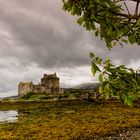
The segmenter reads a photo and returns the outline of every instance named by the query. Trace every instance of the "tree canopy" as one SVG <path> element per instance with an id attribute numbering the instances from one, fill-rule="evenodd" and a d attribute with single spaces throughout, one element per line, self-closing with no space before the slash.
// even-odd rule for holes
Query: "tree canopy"
<path id="1" fill-rule="evenodd" d="M 118 43 L 123 46 L 123 43 L 129 43 L 133 44 L 136 43 L 140 46 L 140 11 L 139 7 L 140 3 L 140 0 L 63 0 L 63 9 L 69 12 L 73 15 L 76 15 L 78 18 L 77 22 L 81 25 L 87 29 L 85 30 L 95 31 L 95 36 L 100 36 L 101 40 L 103 40 L 106 42 L 106 46 L 110 49 Z"/>
<path id="2" fill-rule="evenodd" d="M 140 0 L 63 0 L 63 9 L 78 17 L 77 22 L 88 30 L 90 31 L 94 31 L 96 36 L 98 36 L 106 42 L 106 46 L 110 49 L 118 43 L 123 46 L 124 43 L 129 43 L 133 44 L 136 43 L 140 46 L 140 10 L 139 8 L 140 4 Z M 117 66 L 113 65 L 109 59 L 107 59 L 104 61 L 99 57 L 95 57 L 94 53 L 90 53 L 92 68 L 93 77 L 97 72 L 99 73 L 99 77 L 98 77 L 100 84 L 99 92 L 105 96 L 105 98 L 109 98 L 114 95 L 119 97 L 122 102 L 132 107 L 132 104 L 134 99 L 140 96 L 140 70 L 136 71 L 131 68 L 128 68 L 124 65 Z"/>

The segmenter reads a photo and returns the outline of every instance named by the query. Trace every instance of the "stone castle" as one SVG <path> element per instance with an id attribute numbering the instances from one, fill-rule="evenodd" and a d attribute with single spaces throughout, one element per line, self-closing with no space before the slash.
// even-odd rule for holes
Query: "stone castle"
<path id="1" fill-rule="evenodd" d="M 34 85 L 33 82 L 20 82 L 18 86 L 18 96 L 21 97 L 25 95 L 30 92 L 33 92 L 37 94 L 47 94 L 45 93 L 56 94 L 64 92 L 62 91 L 64 90 L 60 89 L 59 83 L 59 79 L 56 74 L 56 73 L 52 74 L 44 74 L 43 78 L 41 78 L 41 83 L 37 85 Z"/>

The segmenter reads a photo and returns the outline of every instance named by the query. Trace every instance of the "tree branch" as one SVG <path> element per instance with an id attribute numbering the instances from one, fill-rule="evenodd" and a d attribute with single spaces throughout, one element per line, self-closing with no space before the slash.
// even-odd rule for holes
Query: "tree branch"
<path id="1" fill-rule="evenodd" d="M 136 10 L 135 11 L 135 15 L 138 15 L 138 10 L 140 1 L 137 1 Z"/>
<path id="2" fill-rule="evenodd" d="M 131 15 L 127 6 L 125 2 L 124 3 L 124 4 L 129 15 Z"/>
<path id="3" fill-rule="evenodd" d="M 138 15 L 130 15 L 122 13 L 116 13 L 117 16 L 125 17 L 129 19 L 133 19 L 138 20 L 140 18 L 140 14 Z"/>
<path id="4" fill-rule="evenodd" d="M 140 2 L 140 0 L 116 0 L 115 3 L 123 2 L 127 1 Z"/>

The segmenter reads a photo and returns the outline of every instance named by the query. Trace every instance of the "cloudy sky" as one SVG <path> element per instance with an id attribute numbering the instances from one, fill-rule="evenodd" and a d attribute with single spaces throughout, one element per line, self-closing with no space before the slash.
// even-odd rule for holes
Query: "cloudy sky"
<path id="1" fill-rule="evenodd" d="M 115 64 L 126 64 L 131 67 L 138 68 L 140 64 L 140 47 L 136 45 L 130 46 L 124 48 L 118 47 L 114 48 L 111 52 L 104 47 L 104 43 L 100 41 L 100 39 L 94 37 L 93 33 L 85 31 L 83 28 L 76 24 L 76 19 L 67 13 L 62 10 L 62 4 L 61 0 L 0 0 L 0 97 L 3 97 L 13 95 L 17 95 L 17 86 L 20 81 L 34 81 L 34 83 L 39 83 L 41 78 L 44 73 L 52 73 L 56 72 L 60 79 L 62 87 L 70 87 L 78 84 L 90 82 L 96 82 L 97 79 L 92 77 L 90 67 L 90 63 L 89 52 L 94 50 L 96 54 L 104 58 L 109 57 L 112 59 Z"/>

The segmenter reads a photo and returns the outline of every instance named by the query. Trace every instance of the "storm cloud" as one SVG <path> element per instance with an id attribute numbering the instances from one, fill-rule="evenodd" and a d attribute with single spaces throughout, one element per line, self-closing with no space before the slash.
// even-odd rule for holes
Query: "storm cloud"
<path id="1" fill-rule="evenodd" d="M 0 78 L 0 91 L 1 95 L 5 92 L 10 95 L 10 91 L 16 91 L 17 85 L 19 81 L 23 81 L 32 80 L 38 82 L 43 73 L 47 73 L 57 72 L 61 79 L 62 86 L 70 86 L 81 83 L 95 81 L 96 79 L 92 78 L 90 70 L 90 63 L 89 52 L 94 51 L 98 55 L 104 58 L 109 57 L 117 64 L 126 64 L 135 68 L 139 67 L 140 57 L 140 50 L 139 46 L 135 45 L 122 48 L 118 46 L 111 51 L 104 47 L 105 43 L 100 41 L 100 39 L 96 38 L 92 32 L 88 32 L 76 23 L 76 17 L 72 17 L 66 12 L 62 10 L 62 0 L 32 0 L 28 1 L 24 0 L 0 0 Z"/>
<path id="2" fill-rule="evenodd" d="M 87 40 L 86 39 L 87 33 L 82 31 L 80 27 L 73 22 L 70 21 L 74 20 L 62 10 L 62 3 L 59 1 L 48 1 L 40 0 L 42 1 L 37 0 L 28 2 L 25 2 L 22 0 L 19 1 L 10 1 L 4 2 L 6 1 L 1 1 L 0 5 L 1 5 L 0 15 L 2 22 L 6 27 L 5 27 L 7 31 L 3 31 L 4 41 L 3 47 L 1 51 L 1 55 L 10 56 L 14 56 L 18 59 L 24 61 L 25 63 L 32 62 L 38 63 L 42 67 L 57 67 L 55 66 L 61 67 L 82 65 L 88 63 L 88 57 L 82 57 L 84 56 L 88 56 L 88 48 L 86 45 Z M 6 50 L 8 46 L 8 51 Z"/>

